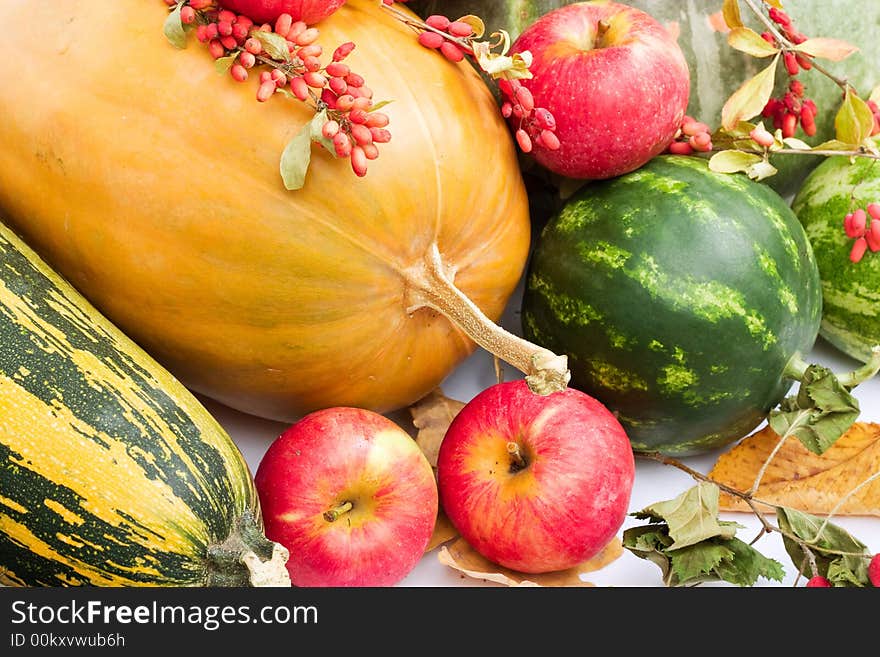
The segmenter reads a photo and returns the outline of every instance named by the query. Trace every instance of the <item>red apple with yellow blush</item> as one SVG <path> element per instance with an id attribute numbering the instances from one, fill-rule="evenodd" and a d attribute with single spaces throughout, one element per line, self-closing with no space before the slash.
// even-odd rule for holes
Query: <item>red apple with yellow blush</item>
<path id="1" fill-rule="evenodd" d="M 520 82 L 531 91 L 536 106 L 546 108 L 554 115 L 560 147 L 554 151 L 537 143 L 532 153 L 538 163 L 557 174 L 578 179 L 604 179 L 632 171 L 664 151 L 681 125 L 689 101 L 690 73 L 683 52 L 667 29 L 649 14 L 625 4 L 613 2 L 576 2 L 547 12 L 526 28 L 514 42 L 510 52 L 530 51 L 532 58 L 530 69 L 533 77 Z"/>
<path id="2" fill-rule="evenodd" d="M 421 558 L 433 532 L 438 510 L 438 492 L 432 467 L 411 436 L 384 415 L 358 408 L 338 407 L 315 411 L 292 425 L 272 443 L 260 462 L 255 477 L 267 537 L 285 546 L 291 552 L 287 565 L 293 586 L 391 586 L 404 578 Z"/>
<path id="3" fill-rule="evenodd" d="M 634 458 L 628 436 L 613 414 L 597 400 L 571 387 L 545 396 L 533 393 L 522 379 L 491 386 L 474 397 L 454 418 L 440 446 L 437 469 L 441 506 L 462 537 L 481 554 L 494 563 L 525 573 L 540 573 L 570 568 L 592 558 L 611 542 L 626 518 L 634 479 Z"/>

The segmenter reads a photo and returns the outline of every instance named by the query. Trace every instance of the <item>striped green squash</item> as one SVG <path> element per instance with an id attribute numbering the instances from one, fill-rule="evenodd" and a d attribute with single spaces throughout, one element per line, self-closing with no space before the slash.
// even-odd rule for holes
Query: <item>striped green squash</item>
<path id="1" fill-rule="evenodd" d="M 98 585 L 103 586 L 186 586 L 284 583 L 286 550 L 263 537 L 258 499 L 248 467 L 234 443 L 196 398 L 144 352 L 104 318 L 11 231 L 0 222 L 0 584 L 26 586 Z"/>
<path id="2" fill-rule="evenodd" d="M 880 253 L 867 252 L 859 263 L 853 264 L 848 256 L 854 242 L 844 233 L 843 224 L 845 214 L 873 202 L 880 202 L 880 170 L 872 160 L 860 158 L 851 163 L 847 157 L 833 157 L 822 162 L 808 177 L 791 205 L 803 225 L 817 258 L 823 294 L 823 314 L 819 332 L 822 337 L 848 356 L 866 362 L 874 345 L 880 344 Z"/>
<path id="3" fill-rule="evenodd" d="M 781 196 L 742 175 L 713 174 L 701 158 L 660 156 L 632 173 L 613 179 L 589 184 L 571 198 L 542 231 L 529 266 L 522 309 L 524 336 L 568 358 L 574 386 L 599 399 L 618 415 L 636 450 L 683 455 L 700 453 L 729 444 L 757 427 L 794 383 L 783 374 L 790 359 L 811 349 L 816 338 L 821 312 L 821 295 L 815 258 L 801 226 Z"/>

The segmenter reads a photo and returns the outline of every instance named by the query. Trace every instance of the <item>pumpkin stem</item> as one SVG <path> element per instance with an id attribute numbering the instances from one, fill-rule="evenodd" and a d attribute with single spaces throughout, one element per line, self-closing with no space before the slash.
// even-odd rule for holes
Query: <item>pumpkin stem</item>
<path id="1" fill-rule="evenodd" d="M 529 388 L 537 394 L 545 395 L 565 389 L 570 379 L 566 356 L 561 356 L 534 344 L 505 330 L 493 322 L 463 293 L 453 284 L 454 270 L 448 270 L 444 264 L 437 244 L 433 243 L 421 262 L 403 271 L 407 286 L 407 312 L 411 314 L 421 308 L 430 308 L 444 315 L 478 345 L 523 372 Z"/>
<path id="2" fill-rule="evenodd" d="M 291 587 L 289 574 L 285 565 L 289 557 L 289 552 L 285 547 L 266 538 L 258 526 L 255 517 L 250 511 L 246 511 L 238 518 L 226 541 L 209 546 L 207 560 L 206 586 L 227 587 L 251 586 L 256 587 Z"/>

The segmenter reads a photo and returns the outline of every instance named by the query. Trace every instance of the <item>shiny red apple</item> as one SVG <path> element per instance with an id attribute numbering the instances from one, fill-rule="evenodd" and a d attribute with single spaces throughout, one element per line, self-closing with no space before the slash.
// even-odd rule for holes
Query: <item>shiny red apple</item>
<path id="1" fill-rule="evenodd" d="M 534 77 L 521 81 L 532 93 L 535 106 L 549 109 L 556 121 L 556 133 L 561 145 L 557 151 L 535 143 L 533 154 L 538 163 L 555 173 L 577 179 L 604 179 L 632 171 L 665 150 L 680 126 L 688 105 L 690 77 L 685 58 L 674 37 L 652 15 L 624 4 L 612 2 L 578 2 L 547 12 L 530 25 L 514 42 L 510 52 L 530 51 L 533 59 L 530 69 Z M 515 127 L 519 120 L 514 115 L 510 120 Z"/>
<path id="2" fill-rule="evenodd" d="M 613 414 L 597 400 L 573 388 L 543 396 L 532 393 L 522 379 L 494 385 L 475 396 L 454 418 L 440 446 L 437 469 L 441 506 L 462 537 L 490 561 L 521 572 L 538 573 L 572 568 L 596 555 L 613 539 L 626 517 L 634 479 L 634 458 L 628 436 Z"/>
<path id="3" fill-rule="evenodd" d="M 221 5 L 225 8 L 248 17 L 257 23 L 267 23 L 274 24 L 275 20 L 283 13 L 290 14 L 294 21 L 301 20 L 310 25 L 314 24 L 325 18 L 344 5 L 346 0 L 224 0 Z"/>
<path id="4" fill-rule="evenodd" d="M 390 586 L 402 580 L 420 560 L 432 534 L 438 510 L 438 491 L 431 465 L 409 434 L 385 416 L 364 409 L 337 407 L 313 412 L 292 425 L 272 443 L 259 464 L 255 477 L 267 537 L 285 546 L 291 552 L 287 565 L 293 586 Z"/>

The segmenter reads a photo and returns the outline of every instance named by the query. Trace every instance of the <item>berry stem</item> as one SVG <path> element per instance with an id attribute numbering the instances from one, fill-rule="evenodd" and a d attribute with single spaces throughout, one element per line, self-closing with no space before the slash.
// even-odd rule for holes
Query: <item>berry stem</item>
<path id="1" fill-rule="evenodd" d="M 754 0 L 744 0 L 745 3 L 764 25 L 767 29 L 777 40 L 784 52 L 798 53 L 794 44 L 784 36 L 774 23 L 761 10 L 756 4 Z M 848 81 L 835 75 L 813 60 L 811 60 L 812 68 L 824 75 L 835 83 L 844 91 L 851 87 Z"/>
<path id="2" fill-rule="evenodd" d="M 324 519 L 328 522 L 334 522 L 340 518 L 341 516 L 350 511 L 353 507 L 352 501 L 347 501 L 342 504 L 330 509 L 323 514 Z"/>
<path id="3" fill-rule="evenodd" d="M 444 265 L 437 243 L 433 243 L 422 260 L 401 272 L 407 287 L 407 312 L 411 314 L 422 308 L 430 308 L 444 315 L 478 345 L 517 368 L 526 375 L 526 381 L 533 392 L 544 395 L 565 389 L 570 379 L 566 356 L 559 356 L 544 348 L 536 345 L 505 330 L 493 322 L 463 293 L 453 283 L 454 273 Z"/>
<path id="4" fill-rule="evenodd" d="M 809 150 L 782 148 L 780 149 L 772 149 L 771 154 L 787 154 L 810 155 L 831 157 L 832 156 L 863 157 L 869 159 L 880 160 L 880 155 L 871 153 L 865 149 L 847 150 L 817 150 L 813 149 Z"/>
<path id="5" fill-rule="evenodd" d="M 473 50 L 468 39 L 456 37 L 448 33 L 433 27 L 423 21 L 412 18 L 405 13 L 394 7 L 383 3 L 382 8 L 394 14 L 396 18 L 408 26 L 413 28 L 418 31 L 429 31 L 437 34 L 443 37 L 443 38 L 456 44 L 469 54 L 474 55 Z"/>

